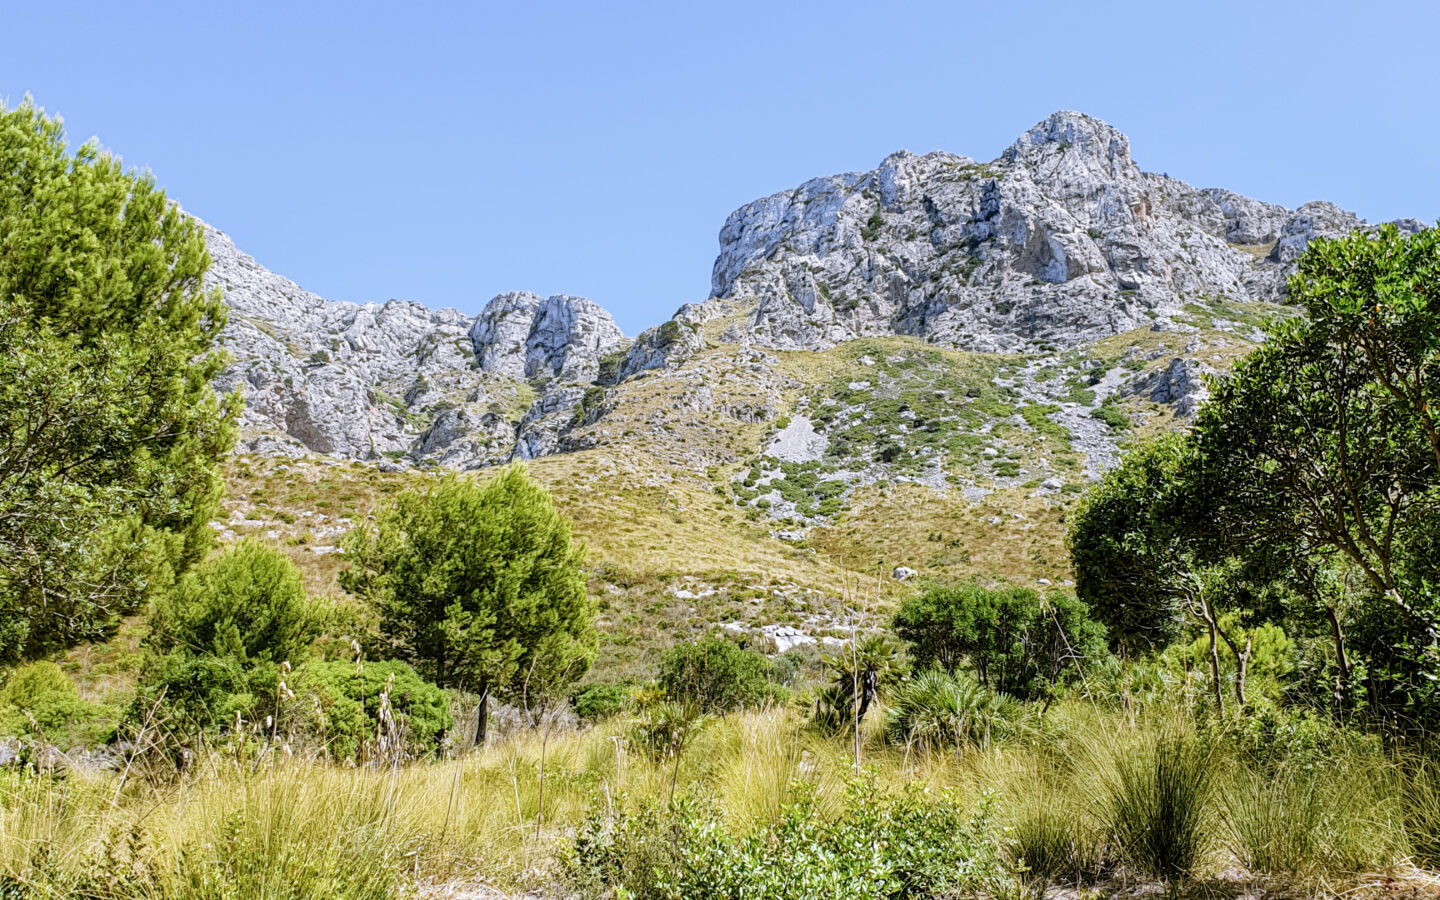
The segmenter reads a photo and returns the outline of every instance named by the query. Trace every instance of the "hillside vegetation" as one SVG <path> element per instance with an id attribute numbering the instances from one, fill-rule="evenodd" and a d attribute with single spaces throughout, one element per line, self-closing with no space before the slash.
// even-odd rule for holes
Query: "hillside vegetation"
<path id="1" fill-rule="evenodd" d="M 891 156 L 877 173 L 837 177 L 741 210 L 727 224 L 712 299 L 632 342 L 581 298 L 504 294 L 477 319 L 396 303 L 381 308 L 329 305 L 231 253 L 210 270 L 206 230 L 93 145 L 67 154 L 57 125 L 27 104 L 0 120 L 0 418 L 0 837 L 0 898 L 93 900 L 544 897 L 607 900 L 908 900 L 1096 896 L 1428 896 L 1440 867 L 1440 543 L 1440 231 L 1406 222 L 1325 239 L 1289 211 L 1139 172 L 1118 132 L 1077 113 L 1051 116 L 989 167 L 944 154 Z M 1031 206 L 1042 182 L 1090 216 L 1088 184 L 1107 178 L 1140 202 L 1086 230 L 1050 209 L 1045 243 L 1011 241 L 994 219 Z M 252 316 L 230 332 L 212 278 L 238 278 L 264 303 L 322 327 L 313 335 Z M 957 211 L 983 194 L 994 214 L 923 223 L 905 172 Z M 222 334 L 248 348 L 245 389 L 218 395 Z M 765 211 L 802 201 L 784 241 Z M 890 252 L 867 273 L 842 263 L 881 243 Z M 1262 302 L 1288 270 L 1288 309 Z M 285 406 L 300 397 L 316 405 L 292 424 Z M 1166 259 L 1173 282 L 1156 277 L 1144 254 Z"/>

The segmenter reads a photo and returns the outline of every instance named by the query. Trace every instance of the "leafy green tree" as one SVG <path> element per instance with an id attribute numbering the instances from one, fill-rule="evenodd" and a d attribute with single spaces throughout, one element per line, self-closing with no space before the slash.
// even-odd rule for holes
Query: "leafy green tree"
<path id="1" fill-rule="evenodd" d="M 151 642 L 164 653 L 178 647 L 193 654 L 229 657 L 243 661 L 302 662 L 324 625 L 324 613 L 306 597 L 299 570 L 284 553 L 255 539 L 246 539 L 199 565 L 181 579 L 175 590 L 158 601 L 151 620 Z"/>
<path id="2" fill-rule="evenodd" d="M 710 714 L 723 714 L 745 707 L 753 707 L 774 696 L 775 688 L 767 678 L 767 665 L 764 657 L 721 637 L 710 636 L 696 642 L 677 645 L 664 653 L 659 667 L 658 682 L 667 700 Z"/>
<path id="3" fill-rule="evenodd" d="M 1127 451 L 1120 464 L 1087 492 L 1071 516 L 1067 542 L 1075 572 L 1077 596 L 1106 627 L 1109 640 L 1118 651 L 1128 654 L 1165 648 L 1179 636 L 1184 623 L 1184 604 L 1201 585 L 1195 572 L 1201 565 L 1188 528 L 1192 517 L 1185 474 L 1193 468 L 1194 446 L 1187 436 L 1176 433 L 1145 443 Z"/>
<path id="4" fill-rule="evenodd" d="M 1245 544 L 1239 531 L 1215 527 L 1212 493 L 1192 435 L 1174 432 L 1136 447 L 1085 496 L 1072 516 L 1067 541 L 1076 575 L 1076 594 L 1106 628 L 1112 645 L 1125 654 L 1163 649 L 1181 636 L 1188 621 L 1206 629 L 1213 698 L 1217 707 L 1222 707 L 1220 644 L 1224 644 L 1236 661 L 1234 687 L 1237 703 L 1246 706 L 1247 665 L 1253 648 L 1224 625 L 1223 605 L 1240 609 L 1249 623 L 1260 611 L 1260 604 L 1246 601 L 1265 595 L 1264 586 L 1278 577 L 1277 549 Z"/>
<path id="5" fill-rule="evenodd" d="M 570 523 L 555 508 L 549 493 L 514 465 L 484 483 L 453 475 L 399 495 L 376 514 L 374 524 L 354 529 L 344 542 L 349 566 L 341 575 L 341 586 L 375 607 L 385 655 L 403 659 L 439 685 L 470 690 L 481 697 L 475 739 L 484 742 L 489 698 L 512 699 L 531 707 L 536 699 L 557 696 L 589 669 L 597 644 L 583 570 L 584 547 L 572 544 Z"/>
<path id="6" fill-rule="evenodd" d="M 937 587 L 903 601 L 893 620 L 893 629 L 907 644 L 917 669 L 940 668 L 953 675 L 963 668 L 972 669 L 984 686 L 1025 700 L 1047 696 L 1069 674 L 1106 655 L 1104 628 L 1090 618 L 1085 603 L 1066 593 L 1044 595 L 1025 587 L 1006 585 L 990 589 L 974 583 L 959 586 Z"/>
<path id="7" fill-rule="evenodd" d="M 1399 679 L 1396 703 L 1411 707 L 1440 673 L 1440 592 L 1440 434 L 1434 414 L 1440 388 L 1440 232 L 1432 228 L 1410 236 L 1390 226 L 1311 244 L 1289 284 L 1289 297 L 1304 309 L 1304 318 L 1272 326 L 1269 339 L 1221 382 L 1197 423 L 1195 434 L 1207 520 L 1241 545 L 1284 551 L 1293 562 L 1295 587 L 1328 624 L 1342 680 L 1351 678 L 1347 633 L 1356 629 L 1387 661 L 1370 670 L 1371 679 Z M 1350 570 L 1360 575 L 1371 600 L 1347 603 Z"/>
<path id="8" fill-rule="evenodd" d="M 0 473 L 0 662 L 30 659 L 111 634 L 121 618 L 173 581 L 175 574 L 204 555 L 212 536 L 205 526 L 222 492 L 217 460 L 233 445 L 237 398 L 218 399 L 209 385 L 225 361 L 214 345 L 226 318 L 219 292 L 204 290 L 201 279 L 209 263 L 200 226 L 168 201 L 151 176 L 128 171 L 91 141 L 70 155 L 60 126 L 27 101 L 15 109 L 0 108 Z"/>

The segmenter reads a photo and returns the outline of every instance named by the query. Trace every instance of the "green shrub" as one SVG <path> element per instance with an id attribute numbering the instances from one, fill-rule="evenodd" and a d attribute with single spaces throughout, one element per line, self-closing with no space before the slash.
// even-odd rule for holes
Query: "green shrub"
<path id="1" fill-rule="evenodd" d="M 949 793 L 937 795 L 913 785 L 898 795 L 884 796 L 870 783 L 856 782 L 849 788 L 837 815 L 820 814 L 813 785 L 795 785 L 796 800 L 784 808 L 778 821 L 741 836 L 731 833 L 713 812 L 683 798 L 664 810 L 654 806 L 593 813 L 580 827 L 564 860 L 565 880 L 583 896 L 630 896 L 642 900 L 719 900 L 740 897 L 798 900 L 835 897 L 859 900 L 1004 895 L 1011 887 L 999 864 L 988 801 L 971 815 Z"/>
<path id="2" fill-rule="evenodd" d="M 1101 421 L 1113 429 L 1120 430 L 1127 429 L 1130 424 L 1129 416 L 1117 403 L 1113 401 L 1113 397 L 1107 397 L 1101 405 L 1090 412 L 1091 417 Z M 1132 367 L 1127 363 L 1127 368 Z"/>
<path id="3" fill-rule="evenodd" d="M 988 747 L 993 741 L 1011 736 L 1025 730 L 1025 709 L 1012 698 L 989 690 L 966 673 L 951 674 L 940 670 L 929 670 L 893 689 L 886 722 L 886 736 L 892 743 L 917 746 L 931 750 Z"/>
<path id="4" fill-rule="evenodd" d="M 371 748 L 381 729 L 381 694 L 386 691 L 404 751 L 417 757 L 435 752 L 453 723 L 450 694 L 419 676 L 409 665 L 398 661 L 369 662 L 357 668 L 356 663 L 337 661 L 311 661 L 297 668 L 287 683 L 295 696 L 284 708 L 298 719 L 303 734 L 313 743 L 322 744 L 333 758 L 355 759 Z"/>
<path id="5" fill-rule="evenodd" d="M 634 689 L 633 685 L 626 683 L 597 683 L 583 686 L 575 691 L 570 698 L 572 707 L 581 719 L 592 722 L 612 717 L 625 711 L 630 706 Z"/>
<path id="6" fill-rule="evenodd" d="M 1029 588 L 1007 585 L 991 589 L 973 583 L 954 587 L 938 587 L 903 601 L 893 620 L 893 629 L 907 644 L 918 669 L 937 667 L 953 673 L 969 667 L 986 687 L 1024 699 L 1044 697 L 1087 664 L 1107 656 L 1103 627 L 1090 618 L 1088 606 L 1070 594 L 1042 595 Z"/>
<path id="7" fill-rule="evenodd" d="M 1192 736 L 1167 732 L 1147 739 L 1117 756 L 1105 806 L 1109 831 L 1126 860 L 1143 874 L 1169 882 L 1195 872 L 1207 848 L 1206 815 L 1212 781 L 1212 758 Z"/>
<path id="8" fill-rule="evenodd" d="M 695 708 L 705 713 L 721 714 L 745 707 L 755 707 L 777 696 L 767 677 L 767 665 L 764 657 L 723 638 L 710 636 L 694 643 L 679 645 L 665 652 L 660 663 L 658 682 L 666 698 L 671 702 Z"/>
<path id="9" fill-rule="evenodd" d="M 263 717 L 271 706 L 280 677 L 280 668 L 273 664 L 260 664 L 248 667 L 239 660 L 230 657 L 196 656 L 178 650 L 149 660 L 141 673 L 135 696 L 121 721 L 129 731 L 150 730 L 164 735 L 163 750 L 178 752 L 198 738 L 235 723 L 237 716 L 250 724 Z"/>
<path id="10" fill-rule="evenodd" d="M 207 654 L 243 660 L 300 662 L 323 627 L 324 615 L 307 599 L 298 569 L 283 553 L 256 540 L 247 539 L 206 561 L 185 576 L 170 594 L 157 602 L 152 618 L 152 643 L 163 652 L 178 648 L 198 656 Z"/>
<path id="11" fill-rule="evenodd" d="M 101 736 L 96 732 L 105 713 L 104 708 L 81 699 L 71 681 L 54 662 L 40 661 L 13 670 L 0 692 L 0 734 L 16 736 L 35 736 L 54 741 L 78 741 L 92 742 Z"/>
<path id="12" fill-rule="evenodd" d="M 863 239 L 868 242 L 876 240 L 879 237 L 884 225 L 884 219 L 882 214 L 878 208 L 867 220 L 865 225 L 861 230 L 861 234 Z"/>

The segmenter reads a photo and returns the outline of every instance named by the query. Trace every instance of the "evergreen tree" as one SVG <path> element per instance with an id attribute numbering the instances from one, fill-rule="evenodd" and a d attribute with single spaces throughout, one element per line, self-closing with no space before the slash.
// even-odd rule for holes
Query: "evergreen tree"
<path id="1" fill-rule="evenodd" d="M 345 540 L 350 566 L 340 577 L 343 587 L 374 605 L 386 653 L 413 663 L 419 671 L 439 684 L 471 690 L 481 698 L 476 735 L 477 744 L 484 741 L 489 698 L 513 699 L 533 708 L 538 700 L 552 697 L 588 670 L 597 645 L 583 571 L 584 547 L 572 544 L 570 524 L 555 508 L 547 491 L 529 479 L 521 466 L 511 466 L 484 483 L 452 475 L 423 488 L 405 492 L 378 513 L 372 526 L 357 528 Z"/>
<path id="2" fill-rule="evenodd" d="M 121 617 L 173 583 L 176 574 L 205 554 L 212 538 L 206 524 L 221 495 L 218 460 L 233 445 L 236 400 L 217 398 L 209 384 L 225 361 L 214 345 L 226 315 L 218 292 L 203 290 L 201 279 L 209 263 L 200 227 L 165 198 L 151 176 L 130 171 L 92 142 L 69 154 L 61 125 L 27 102 L 12 110 L 0 109 L 0 663 L 33 658 L 111 634 Z"/>
<path id="3" fill-rule="evenodd" d="M 158 601 L 151 622 L 151 641 L 163 652 L 177 648 L 199 655 L 213 655 L 240 660 L 301 663 L 323 626 L 323 615 L 308 601 L 298 568 L 281 551 L 255 540 L 249 538 L 204 562 L 185 575 L 172 593 Z"/>

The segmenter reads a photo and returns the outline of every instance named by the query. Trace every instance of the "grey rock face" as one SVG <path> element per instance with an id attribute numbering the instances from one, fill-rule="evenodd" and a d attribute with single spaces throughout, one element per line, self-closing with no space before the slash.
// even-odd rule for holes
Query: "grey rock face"
<path id="1" fill-rule="evenodd" d="M 555 447 L 565 404 L 575 404 L 584 392 L 573 385 L 594 380 L 604 355 L 624 350 L 627 342 L 607 312 L 584 298 L 513 293 L 496 296 L 475 319 L 453 310 L 433 310 L 405 301 L 360 305 L 325 300 L 267 270 L 236 248 L 227 236 L 207 226 L 204 231 L 213 263 L 208 282 L 222 289 L 231 314 L 222 338 L 235 361 L 216 381 L 219 391 L 241 390 L 246 402 L 242 423 L 242 448 L 270 454 L 312 451 L 357 459 L 396 456 L 466 468 L 535 455 L 535 448 Z M 548 436 L 532 427 L 541 419 L 552 423 Z"/>
<path id="2" fill-rule="evenodd" d="M 658 378 L 688 373 L 679 366 L 716 338 L 751 349 L 825 349 L 854 338 L 903 334 L 970 351 L 1011 352 L 1064 349 L 1142 326 L 1174 331 L 1194 330 L 1174 320 L 1190 302 L 1284 300 L 1285 280 L 1309 241 L 1365 226 L 1356 216 L 1324 202 L 1289 210 L 1216 188 L 1202 190 L 1138 168 L 1125 136 L 1098 118 L 1061 111 L 1032 127 L 991 163 L 946 153 L 894 153 L 872 171 L 818 178 L 735 210 L 722 227 L 709 300 L 680 307 L 673 318 L 628 341 L 606 311 L 583 297 L 499 294 L 476 317 L 402 301 L 360 305 L 327 301 L 264 268 L 207 225 L 206 237 L 214 263 L 208 282 L 223 289 L 232 313 L 222 339 L 236 357 L 216 386 L 245 394 L 242 447 L 261 453 L 318 453 L 470 467 L 576 449 L 602 438 L 570 434 L 612 410 L 586 399 L 588 389 L 659 369 Z M 1190 416 L 1205 392 L 1198 364 L 1178 358 L 1162 374 L 1128 387 Z M 764 421 L 775 414 L 776 400 L 760 391 L 754 404 L 727 403 L 724 413 L 743 421 Z M 1082 409 L 1065 407 L 1057 418 L 1080 437 L 1102 428 Z M 708 416 L 704 384 L 666 414 Z M 1086 467 L 1103 464 L 1109 452 L 1098 437 Z M 1399 227 L 1414 232 L 1422 223 L 1404 219 Z"/>
<path id="3" fill-rule="evenodd" d="M 989 164 L 946 153 L 893 153 L 874 171 L 813 179 L 796 189 L 752 202 L 733 213 L 722 228 L 709 305 L 748 317 L 745 337 L 775 348 L 824 348 L 854 337 L 900 333 L 976 351 L 1020 351 L 1040 345 L 1072 346 L 1147 324 L 1197 300 L 1279 300 L 1294 260 L 1310 238 L 1346 232 L 1364 223 L 1330 204 L 1310 204 L 1295 212 L 1218 189 L 1200 190 L 1165 176 L 1143 172 L 1131 158 L 1128 138 L 1097 118 L 1061 111 L 1038 124 Z"/>
<path id="4" fill-rule="evenodd" d="M 1216 374 L 1213 368 L 1197 361 L 1181 357 L 1174 357 L 1166 368 L 1144 378 L 1139 379 L 1129 387 L 1128 393 L 1146 397 L 1154 402 L 1172 405 L 1178 418 L 1185 420 L 1193 419 L 1201 404 L 1209 397 L 1210 393 L 1205 380 L 1207 376 Z"/>

